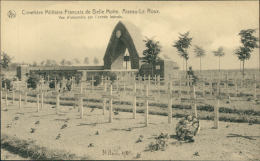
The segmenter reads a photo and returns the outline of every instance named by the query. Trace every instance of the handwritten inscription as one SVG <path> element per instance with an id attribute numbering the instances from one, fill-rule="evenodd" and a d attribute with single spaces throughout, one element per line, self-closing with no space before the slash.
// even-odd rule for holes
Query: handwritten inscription
<path id="1" fill-rule="evenodd" d="M 103 150 L 103 155 L 121 155 L 125 156 L 128 155 L 132 155 L 131 150 L 127 151 L 123 151 L 113 150 Z"/>

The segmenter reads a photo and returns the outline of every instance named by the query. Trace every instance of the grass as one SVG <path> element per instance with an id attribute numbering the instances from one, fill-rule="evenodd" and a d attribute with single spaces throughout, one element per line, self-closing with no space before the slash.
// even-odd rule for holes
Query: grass
<path id="1" fill-rule="evenodd" d="M 87 156 L 86 156 L 82 158 L 78 157 L 74 154 L 71 154 L 67 152 L 62 150 L 48 149 L 44 147 L 39 146 L 34 143 L 34 141 L 21 140 L 15 137 L 9 136 L 5 134 L 1 133 L 1 148 L 2 148 L 9 151 L 9 152 L 20 155 L 20 156 L 25 158 L 29 158 L 33 160 L 74 160 L 78 159 L 85 160 L 90 160 L 91 158 Z"/>

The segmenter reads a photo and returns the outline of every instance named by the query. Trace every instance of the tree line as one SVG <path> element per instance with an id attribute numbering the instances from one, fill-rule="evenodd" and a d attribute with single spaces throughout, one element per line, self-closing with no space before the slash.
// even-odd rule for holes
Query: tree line
<path id="1" fill-rule="evenodd" d="M 27 63 L 23 61 L 23 62 L 18 63 L 14 63 L 11 61 L 15 58 L 11 58 L 7 53 L 3 52 L 1 54 L 1 68 L 12 71 L 12 70 L 16 70 L 16 68 L 20 65 L 28 65 L 31 67 L 36 67 L 43 66 L 47 67 L 56 66 L 71 66 L 81 64 L 81 62 L 80 60 L 76 58 L 73 60 L 72 61 L 70 60 L 63 59 L 59 62 L 58 62 L 55 60 L 48 59 L 44 61 L 44 60 L 39 63 L 39 64 L 35 61 L 32 63 Z M 94 65 L 98 65 L 99 64 L 99 60 L 96 56 L 93 60 Z M 88 65 L 89 63 L 89 58 L 85 56 L 83 64 Z"/>
<path id="2" fill-rule="evenodd" d="M 234 54 L 239 58 L 237 59 L 243 62 L 243 69 L 242 71 L 243 75 L 243 79 L 244 77 L 244 68 L 245 60 L 249 60 L 251 58 L 251 54 L 255 48 L 259 48 L 258 44 L 259 38 L 258 38 L 253 35 L 256 31 L 256 29 L 249 29 L 245 30 L 241 30 L 239 34 L 240 38 L 241 46 L 237 47 L 234 51 Z M 143 51 L 144 58 L 143 62 L 147 64 L 151 64 L 155 65 L 156 61 L 157 63 L 160 58 L 158 56 L 162 50 L 162 46 L 161 46 L 159 41 L 155 41 L 154 38 L 147 38 L 147 36 L 145 41 L 147 49 Z M 183 58 L 186 62 L 186 73 L 188 72 L 187 69 L 187 62 L 189 58 L 189 54 L 188 50 L 192 45 L 192 39 L 194 38 L 189 37 L 189 31 L 183 34 L 179 33 L 178 41 L 174 42 L 175 43 L 171 46 L 177 49 L 178 53 L 179 56 Z M 202 46 L 196 45 L 194 45 L 194 51 L 193 49 L 196 58 L 200 58 L 200 72 L 201 70 L 201 58 L 205 57 L 205 51 Z M 220 70 L 220 58 L 226 55 L 223 50 L 224 50 L 221 46 L 216 50 L 212 51 L 213 55 L 219 58 L 219 72 Z M 164 55 L 165 58 L 169 58 L 168 57 Z M 152 67 L 152 73 L 154 69 Z"/>

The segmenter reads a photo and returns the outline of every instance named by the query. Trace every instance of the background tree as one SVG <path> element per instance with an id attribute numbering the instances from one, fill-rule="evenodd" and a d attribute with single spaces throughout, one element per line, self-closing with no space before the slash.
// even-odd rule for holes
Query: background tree
<path id="1" fill-rule="evenodd" d="M 147 43 L 144 45 L 148 48 L 147 49 L 143 51 L 143 57 L 144 55 L 142 62 L 146 63 L 147 64 L 152 64 L 152 77 L 153 75 L 153 67 L 155 64 L 159 59 L 158 55 L 161 51 L 162 46 L 160 45 L 159 41 L 154 41 L 152 37 L 152 39 L 150 39 L 146 37 L 145 36 L 146 40 L 142 40 Z"/>
<path id="2" fill-rule="evenodd" d="M 85 57 L 84 61 L 85 62 L 83 63 L 88 65 L 89 63 L 89 58 L 87 57 Z"/>
<path id="3" fill-rule="evenodd" d="M 222 57 L 226 54 L 223 52 L 223 47 L 219 47 L 217 51 L 213 51 L 214 56 L 218 56 L 219 58 L 219 73 L 220 71 L 220 57 Z"/>
<path id="4" fill-rule="evenodd" d="M 80 64 L 80 62 L 76 57 L 74 60 L 75 64 Z"/>
<path id="5" fill-rule="evenodd" d="M 38 65 L 36 61 L 34 61 L 32 65 L 33 67 L 37 67 Z"/>
<path id="6" fill-rule="evenodd" d="M 195 46 L 195 50 L 194 48 L 195 56 L 195 57 L 200 58 L 200 74 L 201 72 L 201 58 L 205 56 L 205 50 L 203 48 L 196 45 Z"/>
<path id="7" fill-rule="evenodd" d="M 7 53 L 3 52 L 2 51 L 1 58 L 1 67 L 6 69 L 8 66 L 10 62 L 11 64 L 11 58 Z"/>
<path id="8" fill-rule="evenodd" d="M 93 61 L 95 65 L 99 64 L 99 60 L 96 56 Z"/>
<path id="9" fill-rule="evenodd" d="M 240 38 L 241 37 L 240 41 L 242 44 L 242 46 L 239 46 L 234 52 L 238 57 L 239 60 L 243 62 L 243 79 L 244 77 L 244 68 L 245 60 L 249 60 L 251 56 L 251 53 L 254 49 L 259 47 L 257 43 L 259 40 L 260 39 L 254 36 L 253 37 L 253 33 L 257 30 L 255 29 L 250 29 L 246 30 L 241 30 L 239 34 Z"/>
<path id="10" fill-rule="evenodd" d="M 61 66 L 66 66 L 66 61 L 67 60 L 63 59 L 62 60 L 60 63 Z"/>
<path id="11" fill-rule="evenodd" d="M 183 34 L 179 33 L 180 36 L 178 41 L 173 45 L 172 46 L 176 48 L 177 48 L 179 55 L 185 59 L 186 61 L 186 74 L 187 72 L 187 61 L 189 58 L 188 51 L 187 51 L 190 46 L 191 46 L 192 38 L 187 37 L 189 36 L 189 30 L 188 32 Z"/>
<path id="12" fill-rule="evenodd" d="M 40 62 L 40 66 L 44 66 L 44 60 Z"/>
<path id="13" fill-rule="evenodd" d="M 56 60 L 51 60 L 51 66 L 59 66 Z"/>
<path id="14" fill-rule="evenodd" d="M 45 65 L 46 66 L 52 66 L 52 61 L 49 59 L 47 59 Z"/>
<path id="15" fill-rule="evenodd" d="M 73 65 L 73 62 L 72 61 L 68 61 L 65 63 L 69 66 Z"/>

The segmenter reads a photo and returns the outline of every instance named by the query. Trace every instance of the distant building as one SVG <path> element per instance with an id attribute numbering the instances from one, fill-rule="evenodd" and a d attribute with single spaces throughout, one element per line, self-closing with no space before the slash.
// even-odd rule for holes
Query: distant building
<path id="1" fill-rule="evenodd" d="M 104 62 L 104 66 L 68 66 L 46 67 L 39 67 L 19 66 L 17 69 L 17 75 L 19 79 L 25 79 L 25 74 L 29 72 L 29 71 L 33 71 L 37 74 L 41 74 L 46 75 L 50 74 L 54 72 L 66 72 L 70 71 L 82 73 L 88 78 L 94 75 L 101 75 L 110 72 L 123 72 L 139 74 L 142 76 L 147 75 L 160 75 L 162 78 L 167 77 L 171 74 L 175 77 L 177 77 L 179 70 L 179 65 L 171 60 L 165 59 L 161 59 L 158 63 L 154 65 L 154 72 L 152 72 L 152 65 L 142 63 L 142 52 L 146 49 L 145 45 L 144 38 L 139 29 L 133 23 L 125 21 L 119 21 L 112 32 L 112 34 L 108 43 L 106 51 L 103 58 Z"/>

